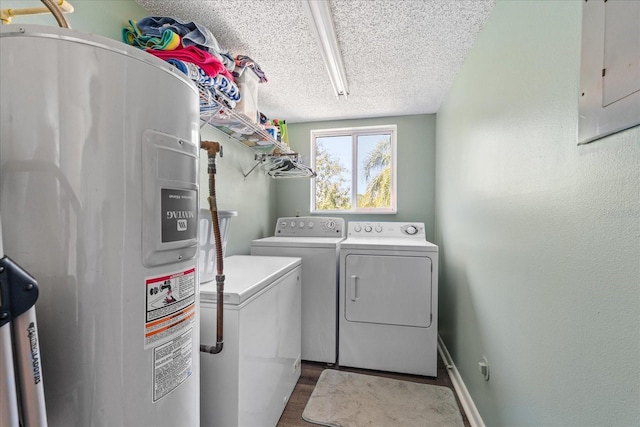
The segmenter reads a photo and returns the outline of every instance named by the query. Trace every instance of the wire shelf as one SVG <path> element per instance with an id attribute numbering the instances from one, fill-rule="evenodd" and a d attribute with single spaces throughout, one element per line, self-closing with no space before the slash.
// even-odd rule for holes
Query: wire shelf
<path id="1" fill-rule="evenodd" d="M 202 85 L 197 84 L 200 94 L 200 106 L 202 127 L 208 124 L 218 129 L 227 135 L 241 143 L 261 153 L 290 153 L 291 149 L 285 144 L 273 138 L 266 130 L 243 114 L 234 111 L 230 106 L 234 105 L 234 101 L 229 99 L 221 93 L 212 88 L 203 87 Z"/>
<path id="2" fill-rule="evenodd" d="M 207 125 L 213 126 L 233 139 L 243 144 L 258 153 L 255 157 L 257 163 L 248 173 L 244 174 L 245 179 L 255 170 L 258 165 L 262 165 L 266 174 L 273 178 L 312 178 L 317 175 L 312 169 L 301 162 L 299 154 L 294 152 L 285 144 L 273 138 L 266 130 L 243 114 L 234 111 L 232 107 L 236 103 L 214 88 L 206 87 L 196 82 L 200 96 L 200 106 L 201 128 Z"/>

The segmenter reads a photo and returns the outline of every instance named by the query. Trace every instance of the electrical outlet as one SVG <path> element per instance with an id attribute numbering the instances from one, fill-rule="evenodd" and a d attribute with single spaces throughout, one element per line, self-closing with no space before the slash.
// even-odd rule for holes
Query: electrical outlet
<path id="1" fill-rule="evenodd" d="M 488 361 L 486 357 L 484 355 L 482 359 L 479 363 L 479 369 L 481 374 L 483 375 L 485 380 L 488 381 L 490 377 L 490 366 Z"/>

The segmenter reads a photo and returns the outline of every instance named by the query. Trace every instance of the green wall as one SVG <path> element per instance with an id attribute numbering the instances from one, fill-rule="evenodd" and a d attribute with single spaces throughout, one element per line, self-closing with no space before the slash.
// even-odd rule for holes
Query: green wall
<path id="1" fill-rule="evenodd" d="M 435 115 L 417 115 L 409 116 L 303 123 L 292 124 L 288 126 L 291 149 L 300 153 L 305 164 L 310 164 L 310 130 L 335 128 L 397 124 L 397 164 L 398 168 L 397 179 L 397 214 L 377 214 L 373 215 L 351 214 L 330 216 L 342 216 L 346 221 L 357 220 L 384 221 L 417 221 L 425 223 L 428 238 L 434 235 L 435 163 Z M 284 179 L 277 182 L 277 216 L 309 215 L 311 186 L 309 179 Z"/>
<path id="2" fill-rule="evenodd" d="M 437 116 L 436 242 L 440 245 L 440 332 L 487 426 L 637 426 L 640 419 L 640 126 L 580 147 L 576 145 L 581 39 L 581 1 L 498 1 Z M 477 366 L 484 354 L 491 365 L 491 379 L 485 382 Z"/>
<path id="3" fill-rule="evenodd" d="M 248 173 L 255 164 L 254 153 L 251 149 L 228 137 L 214 128 L 207 126 L 202 130 L 202 140 L 213 140 L 221 143 L 223 147 L 223 157 L 217 157 L 216 190 L 218 210 L 229 210 L 238 212 L 238 216 L 231 219 L 228 242 L 225 255 L 249 254 L 251 240 L 272 235 L 276 220 L 276 181 L 263 173 L 259 166 L 245 178 L 244 175 Z M 200 198 L 202 207 L 208 208 L 207 197 L 209 193 L 209 188 L 207 170 L 207 156 L 203 151 L 200 157 Z"/>
<path id="4" fill-rule="evenodd" d="M 640 131 L 638 127 L 580 147 L 575 144 L 579 79 L 581 1 L 499 1 L 436 118 L 432 115 L 290 124 L 290 144 L 309 163 L 310 129 L 396 123 L 398 127 L 398 213 L 394 215 L 346 215 L 346 219 L 425 221 L 428 235 L 440 245 L 440 332 L 487 426 L 633 426 L 640 417 L 640 167 Z M 248 253 L 251 239 L 271 235 L 276 217 L 309 214 L 309 180 L 271 180 L 258 169 L 244 177 L 253 165 L 253 152 L 206 126 L 202 138 L 223 142 L 224 156 L 218 159 L 217 190 L 219 208 L 240 212 L 232 221 L 227 254 Z M 67 16 L 72 28 L 120 40 L 120 30 L 129 18 L 138 19 L 148 14 L 133 1 L 74 0 L 75 13 Z M 57 24 L 50 15 L 16 18 L 15 23 Z M 477 367 L 483 355 L 491 363 L 491 380 L 485 383 Z M 38 1 L 0 1 L 0 8 L 41 5 Z M 201 189 L 206 193 L 206 176 L 202 176 Z"/>
<path id="5" fill-rule="evenodd" d="M 121 28 L 127 24 L 129 19 L 139 19 L 148 15 L 145 10 L 132 0 L 68 0 L 74 8 L 74 12 L 65 15 L 70 27 L 75 30 L 104 36 L 121 41 Z M 41 14 L 43 15 L 23 16 L 14 17 L 12 24 L 37 24 L 57 26 L 55 18 L 50 14 Z M 45 7 L 41 1 L 27 0 L 0 0 L 0 9 L 12 8 L 17 9 L 35 7 Z"/>
<path id="6" fill-rule="evenodd" d="M 237 210 L 238 216 L 231 219 L 226 255 L 249 254 L 251 240 L 272 233 L 276 218 L 275 201 L 275 181 L 261 173 L 259 168 L 245 179 L 243 175 L 254 165 L 253 152 L 248 148 L 209 126 L 205 126 L 202 131 L 202 139 L 219 141 L 223 144 L 223 157 L 217 159 L 216 189 L 219 210 Z M 132 0 L 70 0 L 75 9 L 73 13 L 65 15 L 72 29 L 83 32 L 101 35 L 121 41 L 121 30 L 131 18 L 136 20 L 149 15 L 145 10 Z M 36 24 L 58 26 L 54 17 L 49 14 L 30 16 L 21 16 L 14 18 L 12 24 Z M 208 183 L 206 155 L 202 151 L 200 165 L 200 182 L 201 206 L 207 208 Z M 19 8 L 44 6 L 40 1 L 12 1 L 0 0 L 0 8 Z"/>

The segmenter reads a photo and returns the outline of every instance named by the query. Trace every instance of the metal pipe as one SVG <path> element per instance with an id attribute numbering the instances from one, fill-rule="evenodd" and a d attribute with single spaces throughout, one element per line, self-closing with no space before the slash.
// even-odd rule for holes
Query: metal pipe
<path id="1" fill-rule="evenodd" d="M 23 356 L 16 359 L 16 369 L 19 374 L 18 384 L 23 422 L 25 427 L 35 426 L 44 427 L 48 425 L 47 419 L 42 370 L 40 348 L 35 307 L 34 306 L 13 321 L 14 349 L 16 353 Z"/>
<path id="2" fill-rule="evenodd" d="M 39 294 L 36 280 L 18 265 L 6 256 L 3 251 L 1 220 L 0 223 L 0 346 L 0 377 L 3 383 L 0 388 L 3 393 L 0 405 L 0 426 L 48 427 L 45 401 L 35 306 Z"/>
<path id="3" fill-rule="evenodd" d="M 71 13 L 74 11 L 74 7 L 64 0 L 40 0 L 47 7 L 38 7 L 15 9 L 3 9 L 1 12 L 1 17 L 2 23 L 9 24 L 13 17 L 18 16 L 30 15 L 48 13 L 48 12 L 52 13 L 59 26 L 65 28 L 70 28 L 68 22 L 62 13 Z"/>
<path id="4" fill-rule="evenodd" d="M 18 426 L 19 411 L 15 375 L 15 366 L 13 358 L 13 348 L 11 332 L 11 324 L 6 324 L 0 327 L 0 394 L 2 397 L 0 400 L 0 426 Z M 0 257 L 2 255 L 0 250 Z"/>
<path id="5" fill-rule="evenodd" d="M 215 161 L 216 155 L 219 151 L 222 157 L 222 147 L 218 142 L 206 141 L 201 141 L 201 148 L 207 151 L 208 155 L 209 195 L 208 199 L 212 220 L 216 254 L 216 283 L 217 287 L 216 310 L 216 344 L 212 346 L 201 344 L 199 351 L 214 354 L 220 353 L 223 348 L 223 318 L 224 296 L 224 282 L 225 278 L 224 274 L 221 236 L 218 218 L 218 214 L 215 185 L 215 178 L 216 170 Z"/>
<path id="6" fill-rule="evenodd" d="M 70 29 L 68 22 L 64 16 L 60 6 L 53 0 L 41 0 L 41 1 L 53 15 L 57 22 L 60 27 Z M 61 0 L 60 5 L 64 4 L 64 0 Z M 73 7 L 71 7 L 71 11 L 73 11 Z"/>
<path id="7" fill-rule="evenodd" d="M 2 397 L 0 400 L 0 426 L 17 426 L 19 421 L 19 412 L 17 392 L 15 376 L 15 369 L 11 331 L 11 323 L 0 326 L 0 394 Z M 2 222 L 0 217 L 0 259 L 4 257 L 2 231 Z M 3 298 L 8 298 L 8 296 L 4 295 L 0 286 L 0 307 L 5 305 Z M 9 316 L 7 312 L 0 310 L 0 321 Z M 0 267 L 1 274 L 3 267 Z"/>

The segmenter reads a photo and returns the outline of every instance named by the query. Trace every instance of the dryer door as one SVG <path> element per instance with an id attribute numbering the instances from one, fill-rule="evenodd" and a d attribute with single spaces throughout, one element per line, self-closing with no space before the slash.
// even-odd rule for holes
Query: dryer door
<path id="1" fill-rule="evenodd" d="M 420 327 L 429 327 L 431 323 L 431 305 L 432 287 L 431 274 L 432 268 L 431 259 L 427 257 L 370 255 L 348 254 L 346 258 L 344 284 L 345 317 L 346 321 Z"/>

